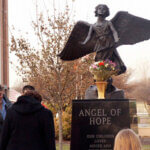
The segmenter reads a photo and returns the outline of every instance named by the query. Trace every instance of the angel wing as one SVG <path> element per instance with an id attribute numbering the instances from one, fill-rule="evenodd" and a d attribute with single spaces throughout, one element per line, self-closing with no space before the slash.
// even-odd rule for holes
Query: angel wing
<path id="1" fill-rule="evenodd" d="M 111 21 L 114 27 L 118 33 L 118 35 L 120 39 L 116 46 L 124 45 L 133 44 L 146 40 L 150 39 L 150 21 L 136 16 L 132 15 L 127 12 L 125 12 L 121 11 L 117 13 Z"/>
<path id="2" fill-rule="evenodd" d="M 57 55 L 63 60 L 74 60 L 84 56 L 94 51 L 93 50 L 95 44 L 95 40 L 93 40 L 94 36 L 94 34 L 91 35 L 93 35 L 91 39 L 87 44 L 83 45 L 80 43 L 84 41 L 87 36 L 87 35 L 89 31 L 90 24 L 86 22 L 81 21 L 77 22 L 73 29 L 65 46 L 61 53 Z"/>

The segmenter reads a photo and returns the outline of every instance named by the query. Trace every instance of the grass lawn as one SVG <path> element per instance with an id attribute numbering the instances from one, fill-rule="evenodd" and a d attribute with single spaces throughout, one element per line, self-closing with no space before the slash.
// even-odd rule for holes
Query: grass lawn
<path id="1" fill-rule="evenodd" d="M 63 150 L 70 150 L 70 144 L 63 144 Z M 56 146 L 56 150 L 59 150 L 59 144 L 57 142 Z"/>
<path id="2" fill-rule="evenodd" d="M 150 145 L 142 145 L 142 150 L 150 150 Z"/>

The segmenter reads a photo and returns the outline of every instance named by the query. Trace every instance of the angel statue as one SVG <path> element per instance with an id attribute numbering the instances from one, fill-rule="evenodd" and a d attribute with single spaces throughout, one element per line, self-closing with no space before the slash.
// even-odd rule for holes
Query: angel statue
<path id="1" fill-rule="evenodd" d="M 97 18 L 97 22 L 94 24 L 90 24 L 86 22 L 80 21 L 76 23 L 64 48 L 60 54 L 58 56 L 63 60 L 74 60 L 82 57 L 90 53 L 95 52 L 96 52 L 95 61 L 104 60 L 108 59 L 116 63 L 118 70 L 118 75 L 123 73 L 126 71 L 126 67 L 121 58 L 116 48 L 119 46 L 123 45 L 134 44 L 142 41 L 147 40 L 150 38 L 150 21 L 130 14 L 128 12 L 120 11 L 109 21 L 105 19 L 105 18 L 109 16 L 109 8 L 105 5 L 99 4 L 101 5 L 96 6 L 95 11 L 95 15 Z"/>

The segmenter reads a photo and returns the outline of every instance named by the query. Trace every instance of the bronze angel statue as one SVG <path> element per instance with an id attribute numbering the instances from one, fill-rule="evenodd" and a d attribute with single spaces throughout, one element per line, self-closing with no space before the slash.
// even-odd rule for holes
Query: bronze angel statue
<path id="1" fill-rule="evenodd" d="M 95 61 L 104 60 L 108 59 L 116 63 L 117 67 L 119 71 L 118 74 L 122 74 L 126 71 L 126 67 L 121 58 L 116 48 L 119 46 L 123 45 L 134 44 L 142 41 L 147 40 L 150 38 L 150 21 L 130 14 L 128 12 L 120 11 L 109 21 L 105 19 L 105 18 L 109 16 L 109 8 L 105 5 L 99 4 L 101 5 L 96 6 L 95 11 L 95 15 L 97 18 L 97 22 L 94 24 L 90 24 L 86 22 L 80 21 L 76 23 L 64 48 L 60 54 L 58 56 L 63 60 L 74 60 L 82 57 L 90 53 L 95 52 L 96 52 Z"/>

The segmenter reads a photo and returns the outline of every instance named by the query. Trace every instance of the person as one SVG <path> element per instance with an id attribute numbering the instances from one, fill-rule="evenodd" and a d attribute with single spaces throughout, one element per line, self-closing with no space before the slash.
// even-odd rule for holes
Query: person
<path id="1" fill-rule="evenodd" d="M 35 91 L 35 87 L 30 85 L 25 85 L 22 89 L 22 93 L 25 94 L 27 92 L 31 91 Z M 44 103 L 40 103 L 43 104 L 41 105 L 48 109 L 48 108 Z M 41 102 L 42 102 L 42 101 L 41 100 Z"/>
<path id="2" fill-rule="evenodd" d="M 115 45 L 119 40 L 118 34 L 113 25 L 110 21 L 104 19 L 109 16 L 109 8 L 105 5 L 99 4 L 101 5 L 96 6 L 95 11 L 95 16 L 98 17 L 97 22 L 94 24 L 90 26 L 88 34 L 86 38 L 81 44 L 85 45 L 90 40 L 91 40 L 93 32 L 96 34 L 96 43 L 94 47 L 94 50 L 96 53 L 95 61 L 104 60 L 110 59 L 111 60 L 116 63 L 119 71 L 118 70 L 118 74 L 124 73 L 126 71 L 126 67 L 120 57 L 118 52 L 117 51 L 115 47 Z"/>
<path id="3" fill-rule="evenodd" d="M 12 107 L 11 106 L 11 103 L 7 97 L 4 93 L 4 88 L 1 84 L 0 87 L 0 135 L 1 135 L 3 123 L 5 119 L 8 108 Z"/>
<path id="4" fill-rule="evenodd" d="M 9 109 L 5 119 L 1 138 L 0 150 L 56 150 L 55 143 L 55 135 L 53 115 L 51 111 L 43 107 L 41 104 L 42 97 L 35 91 L 29 91 L 24 94 L 24 95 L 20 96 L 10 109 Z"/>
<path id="5" fill-rule="evenodd" d="M 35 88 L 33 86 L 29 85 L 25 85 L 22 89 L 22 92 L 23 94 L 29 91 L 35 91 Z"/>
<path id="6" fill-rule="evenodd" d="M 115 150 L 142 150 L 141 145 L 140 139 L 139 138 L 136 134 L 132 129 L 123 129 L 119 131 L 115 138 L 114 149 Z"/>

